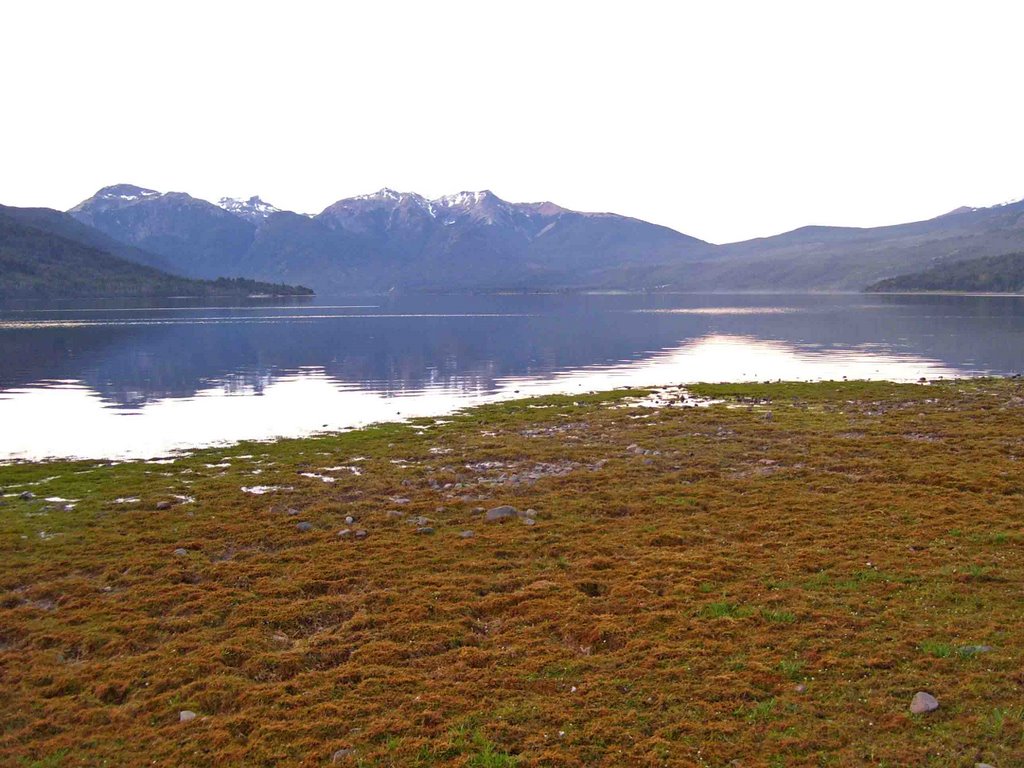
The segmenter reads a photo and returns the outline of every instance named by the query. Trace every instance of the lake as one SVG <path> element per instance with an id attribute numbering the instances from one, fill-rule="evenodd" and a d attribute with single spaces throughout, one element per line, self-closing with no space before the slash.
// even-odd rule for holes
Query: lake
<path id="1" fill-rule="evenodd" d="M 206 305 L 174 300 L 61 304 L 0 303 L 0 461 L 62 457 L 121 459 L 162 457 L 179 450 L 241 440 L 303 435 L 416 416 L 440 416 L 463 406 L 528 395 L 711 381 L 858 379 L 897 380 L 1016 373 L 1024 367 L 1024 297 L 954 296 L 660 294 L 656 295 L 557 295 L 321 297 L 308 302 L 254 301 L 233 305 Z"/>

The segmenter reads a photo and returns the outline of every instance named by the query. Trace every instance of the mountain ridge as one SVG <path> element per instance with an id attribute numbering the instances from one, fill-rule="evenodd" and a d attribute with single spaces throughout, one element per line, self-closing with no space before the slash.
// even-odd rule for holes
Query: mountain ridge
<path id="1" fill-rule="evenodd" d="M 299 214 L 277 208 L 259 198 L 223 198 L 216 204 L 178 192 L 163 193 L 126 183 L 103 188 L 68 213 L 124 244 L 152 252 L 183 276 L 204 277 L 225 274 L 309 284 L 320 291 L 463 290 L 621 289 L 632 290 L 860 290 L 884 279 L 924 269 L 936 263 L 989 256 L 1024 250 L 1024 200 L 986 208 L 962 207 L 929 219 L 880 227 L 805 226 L 776 235 L 716 245 L 660 225 L 617 214 L 573 211 L 551 202 L 511 203 L 488 190 L 463 191 L 434 198 L 387 188 L 337 200 L 316 214 Z"/>
<path id="2" fill-rule="evenodd" d="M 274 208 L 255 196 L 246 201 L 223 199 L 219 205 L 176 192 L 162 193 L 126 183 L 106 187 L 68 211 L 72 216 L 122 241 L 157 253 L 183 275 L 201 277 L 224 274 L 311 284 L 318 289 L 385 290 L 393 287 L 494 289 L 576 283 L 579 277 L 627 264 L 644 263 L 656 258 L 676 258 L 704 250 L 709 244 L 665 227 L 614 214 L 575 212 L 550 202 L 510 203 L 488 190 L 459 192 L 432 199 L 384 187 L 373 193 L 340 199 L 309 217 Z"/>

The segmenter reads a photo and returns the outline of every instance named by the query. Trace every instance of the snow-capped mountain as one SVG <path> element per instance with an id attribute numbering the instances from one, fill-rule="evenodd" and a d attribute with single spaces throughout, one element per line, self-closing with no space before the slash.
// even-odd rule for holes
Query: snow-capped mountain
<path id="1" fill-rule="evenodd" d="M 191 277 L 236 276 L 311 286 L 320 293 L 404 288 L 456 290 L 596 287 L 629 288 L 672 286 L 689 290 L 743 290 L 860 289 L 872 282 L 948 262 L 1024 251 L 1024 201 L 985 208 L 964 208 L 930 220 L 878 228 L 810 227 L 747 242 L 714 246 L 665 227 L 610 213 L 580 213 L 549 202 L 510 203 L 488 190 L 459 192 L 435 198 L 388 188 L 339 200 L 312 217 L 280 210 L 255 196 L 246 200 L 222 198 L 218 205 L 178 192 L 162 192 L 125 183 L 103 188 L 68 213 L 118 242 L 146 251 L 172 271 Z"/>
<path id="2" fill-rule="evenodd" d="M 75 218 L 120 241 L 160 256 L 176 273 L 191 277 L 245 276 L 237 261 L 249 250 L 254 238 L 254 224 L 209 202 L 181 192 L 161 192 L 128 184 L 119 184 L 101 189 L 93 196 L 68 211 Z"/>
<path id="3" fill-rule="evenodd" d="M 247 199 L 223 197 L 216 202 L 219 207 L 253 223 L 260 223 L 272 214 L 282 212 L 282 210 L 264 201 L 258 196 L 253 196 Z"/>
<path id="4" fill-rule="evenodd" d="M 152 200 L 162 197 L 162 192 L 129 184 L 118 184 L 102 188 L 92 197 L 75 208 L 80 208 L 87 205 L 88 209 L 92 211 L 118 209 L 142 200 Z"/>
<path id="5" fill-rule="evenodd" d="M 400 192 L 389 188 L 340 200 L 311 217 L 283 211 L 256 196 L 246 199 L 222 198 L 215 204 L 180 193 L 166 193 L 123 184 L 105 188 L 69 212 L 76 218 L 120 240 L 158 254 L 175 265 L 176 270 L 189 276 L 234 275 L 307 284 L 320 291 L 380 289 L 395 286 L 440 288 L 497 287 L 578 283 L 596 271 L 658 259 L 685 258 L 705 248 L 707 244 L 664 227 L 612 214 L 583 214 L 549 203 L 509 203 L 488 190 L 464 191 L 431 199 L 413 192 Z"/>

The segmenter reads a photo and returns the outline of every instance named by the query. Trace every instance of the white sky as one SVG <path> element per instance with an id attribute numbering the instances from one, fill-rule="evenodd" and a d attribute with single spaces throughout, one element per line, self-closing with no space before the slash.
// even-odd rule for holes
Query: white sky
<path id="1" fill-rule="evenodd" d="M 870 2 L 572 2 L 305 2 L 27 0 L 0 3 L 0 67 L 4 108 L 0 116 L 0 203 L 68 208 L 107 184 L 126 182 L 210 198 L 259 194 L 277 206 L 315 213 L 337 199 L 387 186 L 435 196 L 459 190 L 488 188 L 511 201 L 552 200 L 570 208 L 630 214 L 717 242 L 770 234 L 810 223 L 875 225 L 930 217 L 963 204 L 986 205 L 1024 197 L 1024 108 L 1020 38 L 1024 25 L 1022 2 Z"/>

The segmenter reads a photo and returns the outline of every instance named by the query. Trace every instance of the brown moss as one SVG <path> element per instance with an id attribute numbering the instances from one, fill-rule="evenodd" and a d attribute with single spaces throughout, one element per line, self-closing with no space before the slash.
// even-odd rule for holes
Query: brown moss
<path id="1" fill-rule="evenodd" d="M 164 765 L 327 765 L 335 749 L 355 748 L 354 765 L 726 766 L 1024 764 L 1022 685 L 1024 552 L 1024 412 L 1020 382 L 989 380 L 917 386 L 853 383 L 715 386 L 700 390 L 727 401 L 711 408 L 613 408 L 622 395 L 548 399 L 480 408 L 419 431 L 395 424 L 337 436 L 209 451 L 166 465 L 49 464 L 0 467 L 0 487 L 82 499 L 73 514 L 8 497 L 0 510 L 0 764 L 131 765 L 140 755 Z M 477 510 L 504 503 L 537 510 L 537 525 L 485 523 Z M 906 706 L 916 690 L 930 690 L 943 706 L 927 717 L 910 716 Z M 357 455 L 362 475 L 339 470 L 332 485 L 297 473 L 350 465 Z M 240 492 L 259 468 L 259 484 L 292 488 L 261 496 Z M 155 503 L 176 493 L 196 499 L 157 513 Z M 418 536 L 408 517 L 428 516 L 435 536 Z M 335 536 L 345 526 L 369 531 L 363 542 Z M 960 654 L 964 645 L 991 645 L 990 653 Z M 177 722 L 182 708 L 200 713 L 192 723 Z M 315 524 L 310 534 L 295 531 L 299 519 Z"/>

